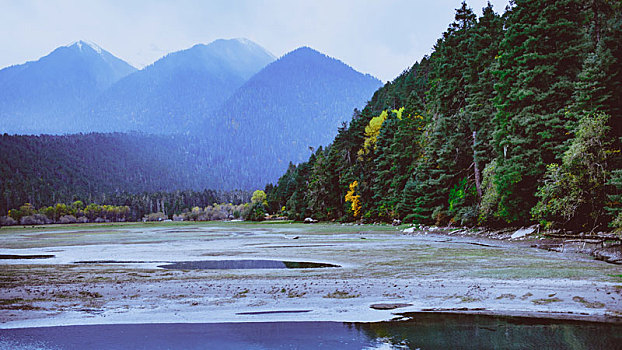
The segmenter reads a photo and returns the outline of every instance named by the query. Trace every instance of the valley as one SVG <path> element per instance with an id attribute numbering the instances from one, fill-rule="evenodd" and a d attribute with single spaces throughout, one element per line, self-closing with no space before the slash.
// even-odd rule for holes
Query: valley
<path id="1" fill-rule="evenodd" d="M 92 0 L 89 5 L 26 1 L 3 4 L 0 27 L 13 35 L 3 37 L 0 73 L 0 349 L 101 349 L 284 348 L 393 349 L 397 348 L 620 349 L 622 345 L 622 5 L 619 1 L 539 0 L 438 2 L 401 1 L 376 3 L 282 2 L 111 2 Z M 82 39 L 63 45 L 91 33 L 101 44 Z"/>

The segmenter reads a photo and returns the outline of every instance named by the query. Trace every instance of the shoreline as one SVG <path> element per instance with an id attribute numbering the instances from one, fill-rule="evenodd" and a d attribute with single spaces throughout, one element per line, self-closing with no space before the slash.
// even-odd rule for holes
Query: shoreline
<path id="1" fill-rule="evenodd" d="M 155 321 L 147 322 L 143 319 L 136 320 L 120 319 L 110 322 L 99 319 L 78 318 L 61 321 L 48 322 L 39 320 L 20 321 L 0 324 L 0 330 L 78 326 L 120 325 L 185 324 L 217 324 L 276 323 L 325 322 L 336 323 L 370 323 L 407 322 L 422 315 L 453 316 L 480 316 L 503 319 L 512 322 L 539 324 L 564 323 L 589 323 L 622 325 L 622 316 L 612 316 L 608 315 L 554 311 L 484 310 L 479 308 L 467 309 L 459 309 L 438 308 L 396 312 L 391 313 L 391 318 L 364 317 L 360 319 L 344 318 L 309 318 L 305 319 L 264 316 L 272 313 L 279 315 L 283 313 L 290 313 L 297 314 L 296 310 L 282 310 L 262 311 L 256 313 L 264 315 L 262 318 L 234 319 L 225 317 L 221 319 L 191 319 L 185 318 L 183 322 L 170 321 L 171 314 L 160 315 L 164 318 Z M 306 316 L 307 314 L 299 313 Z"/>

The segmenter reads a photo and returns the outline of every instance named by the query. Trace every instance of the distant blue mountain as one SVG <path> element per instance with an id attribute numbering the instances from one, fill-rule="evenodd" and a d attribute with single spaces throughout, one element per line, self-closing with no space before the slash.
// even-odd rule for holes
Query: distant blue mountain
<path id="1" fill-rule="evenodd" d="M 382 83 L 372 76 L 359 73 L 344 63 L 307 47 L 302 47 L 285 55 L 256 74 L 230 97 L 215 114 L 213 119 L 207 119 L 198 131 L 216 141 L 212 148 L 218 149 L 223 161 L 240 165 L 240 171 L 236 175 L 241 185 L 274 181 L 286 168 L 290 161 L 297 163 L 309 159 L 309 148 L 330 144 L 341 123 L 351 119 L 354 108 L 362 108 Z"/>
<path id="2" fill-rule="evenodd" d="M 60 47 L 41 59 L 10 67 L 0 70 L 0 132 L 19 133 L 59 133 L 79 130 L 81 126 L 79 112 L 91 103 L 98 95 L 120 79 L 135 71 L 135 68 L 94 44 L 79 40 L 71 45 Z"/>
<path id="3" fill-rule="evenodd" d="M 275 59 L 273 55 L 258 45 L 246 39 L 233 39 L 229 40 L 217 40 L 207 45 L 199 44 L 185 50 L 171 53 L 147 67 L 124 78 L 100 96 L 85 114 L 89 119 L 88 131 L 127 131 L 134 130 L 152 133 L 183 133 L 193 128 L 219 106 L 253 75 Z"/>
<path id="4" fill-rule="evenodd" d="M 382 84 L 377 78 L 357 72 L 342 62 L 307 47 L 298 48 L 275 61 L 272 55 L 254 43 L 243 39 L 217 41 L 170 54 L 138 72 L 130 67 L 124 71 L 111 68 L 117 66 L 82 62 L 121 62 L 97 47 L 81 42 L 59 49 L 38 61 L 0 71 L 3 131 L 18 133 L 32 132 L 139 131 L 143 133 L 121 133 L 84 137 L 77 135 L 45 138 L 60 148 L 49 161 L 23 164 L 26 168 L 16 171 L 14 161 L 1 157 L 7 177 L 42 177 L 34 174 L 80 173 L 79 180 L 92 185 L 101 180 L 101 169 L 111 169 L 122 178 L 126 172 L 136 182 L 115 182 L 115 191 L 126 191 L 191 188 L 254 189 L 277 180 L 291 161 L 297 163 L 309 158 L 309 148 L 329 144 L 341 123 L 351 119 L 354 108 L 361 108 Z M 49 146 L 32 138 L 6 137 L 6 150 L 25 149 L 20 140 L 29 140 L 26 148 L 33 159 L 44 154 Z M 77 140 L 104 140 L 102 144 L 70 151 Z M 38 194 L 55 181 L 43 179 L 30 189 Z M 7 117 L 6 104 L 17 110 L 21 108 L 20 114 Z M 141 178 L 142 174 L 163 174 L 170 174 Z M 113 152 L 102 156 L 108 148 Z"/>

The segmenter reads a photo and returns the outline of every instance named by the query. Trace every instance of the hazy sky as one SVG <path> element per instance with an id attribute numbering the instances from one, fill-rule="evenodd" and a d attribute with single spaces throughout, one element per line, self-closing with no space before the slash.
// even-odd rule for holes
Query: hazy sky
<path id="1" fill-rule="evenodd" d="M 384 81 L 390 80 L 431 51 L 432 46 L 453 20 L 455 9 L 461 5 L 461 0 L 307 0 L 176 0 L 0 0 L 0 68 L 36 59 L 47 54 L 57 47 L 82 39 L 91 41 L 138 68 L 148 65 L 167 53 L 187 48 L 198 43 L 207 43 L 220 38 L 245 37 L 258 43 L 278 57 L 298 47 L 305 45 L 341 60 L 362 72 L 374 75 Z M 466 1 L 479 16 L 486 0 Z M 508 0 L 490 0 L 496 11 L 502 13 Z"/>

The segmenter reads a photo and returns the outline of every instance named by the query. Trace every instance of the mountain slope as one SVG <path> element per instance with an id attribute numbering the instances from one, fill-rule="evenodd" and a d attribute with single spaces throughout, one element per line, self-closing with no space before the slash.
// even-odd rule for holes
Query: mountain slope
<path id="1" fill-rule="evenodd" d="M 0 213 L 27 202 L 37 206 L 50 205 L 58 201 L 68 202 L 76 198 L 86 199 L 101 198 L 123 192 L 133 193 L 184 190 L 189 189 L 197 190 L 230 188 L 220 181 L 220 172 L 208 154 L 198 152 L 202 141 L 184 136 L 111 133 L 91 133 L 68 135 L 0 135 Z"/>
<path id="2" fill-rule="evenodd" d="M 83 41 L 79 41 L 67 46 L 60 47 L 41 59 L 10 67 L 0 70 L 0 132 L 19 133 L 49 133 L 73 131 L 77 130 L 80 116 L 76 113 L 93 101 L 96 96 L 122 78 L 137 69 L 94 44 Z"/>
<path id="3" fill-rule="evenodd" d="M 214 108 L 226 100 L 238 88 L 254 74 L 274 60 L 273 56 L 258 45 L 246 39 L 232 39 L 230 40 L 217 40 L 207 45 L 199 44 L 188 49 L 169 54 L 151 65 L 121 80 L 102 95 L 86 113 L 90 119 L 89 131 L 117 131 L 138 130 L 153 133 L 182 133 L 193 127 L 194 123 L 205 118 Z"/>
<path id="4" fill-rule="evenodd" d="M 350 119 L 354 108 L 361 108 L 381 85 L 379 80 L 369 75 L 361 74 L 340 61 L 329 57 L 308 47 L 302 47 L 287 54 L 269 65 L 254 76 L 231 97 L 216 114 L 213 121 L 207 121 L 200 130 L 204 135 L 221 140 L 220 152 L 227 155 L 228 159 L 238 160 L 241 166 L 248 167 L 246 176 L 262 177 L 264 181 L 274 181 L 279 171 L 284 171 L 289 161 L 298 162 L 305 160 L 309 155 L 309 147 L 316 147 L 330 142 L 335 132 L 342 122 Z"/>

